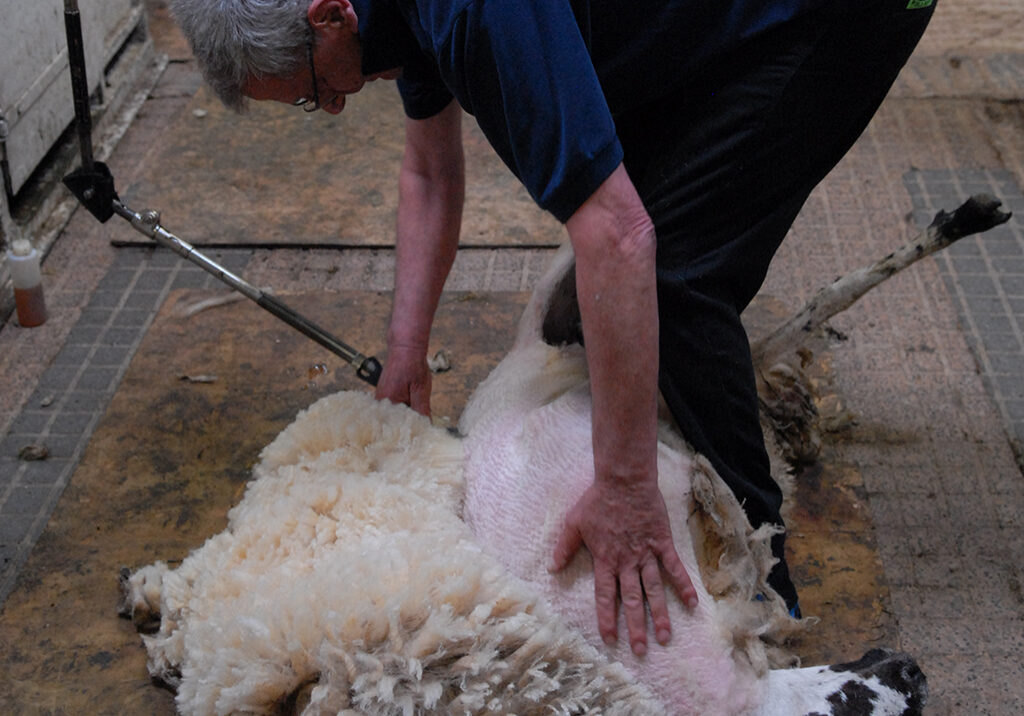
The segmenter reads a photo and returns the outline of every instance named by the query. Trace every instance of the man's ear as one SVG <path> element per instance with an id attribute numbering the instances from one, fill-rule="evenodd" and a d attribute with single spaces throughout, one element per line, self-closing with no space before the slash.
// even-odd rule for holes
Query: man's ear
<path id="1" fill-rule="evenodd" d="M 346 30 L 353 33 L 358 33 L 358 21 L 353 6 L 349 0 L 312 0 L 307 13 L 308 20 L 315 33 L 330 30 Z"/>

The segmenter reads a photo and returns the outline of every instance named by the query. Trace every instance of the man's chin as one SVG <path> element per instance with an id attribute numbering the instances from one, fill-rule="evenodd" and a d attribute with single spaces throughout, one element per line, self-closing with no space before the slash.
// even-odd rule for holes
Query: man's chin
<path id="1" fill-rule="evenodd" d="M 367 76 L 366 77 L 366 81 L 374 81 L 378 79 L 391 80 L 396 80 L 401 76 L 402 68 L 392 68 L 394 69 L 384 71 Z"/>

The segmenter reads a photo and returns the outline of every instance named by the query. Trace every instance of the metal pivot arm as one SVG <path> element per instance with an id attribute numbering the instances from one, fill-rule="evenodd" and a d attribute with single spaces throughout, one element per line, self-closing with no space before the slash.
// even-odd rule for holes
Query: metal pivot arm
<path id="1" fill-rule="evenodd" d="M 77 131 L 82 159 L 82 169 L 86 172 L 91 172 L 93 168 L 93 158 L 91 132 L 92 130 L 88 87 L 80 13 L 77 0 L 64 0 L 64 12 L 68 51 L 68 57 L 71 79 Z"/>
<path id="2" fill-rule="evenodd" d="M 71 192 L 101 223 L 105 223 L 114 213 L 114 203 L 118 198 L 115 189 L 113 177 L 107 165 L 102 162 L 92 162 L 92 169 L 82 167 L 73 171 L 64 177 L 62 181 Z"/>
<path id="3" fill-rule="evenodd" d="M 262 292 L 256 303 L 266 310 L 284 321 L 324 347 L 346 360 L 355 370 L 358 377 L 373 386 L 377 386 L 382 368 L 380 362 L 374 357 L 367 357 L 338 340 L 314 323 L 294 311 L 278 299 Z"/>
<path id="4" fill-rule="evenodd" d="M 133 211 L 115 198 L 112 204 L 114 212 L 128 220 L 135 229 L 205 270 L 255 302 L 263 308 L 343 359 L 356 369 L 357 377 L 376 387 L 383 367 L 376 357 L 368 357 L 334 337 L 315 323 L 297 313 L 280 300 L 264 292 L 197 251 L 193 246 L 161 227 L 159 213 L 154 211 L 144 211 L 140 214 Z"/>
<path id="5" fill-rule="evenodd" d="M 64 177 L 63 181 L 68 188 L 99 221 L 106 222 L 113 214 L 113 202 L 117 197 L 111 172 L 105 164 L 94 161 L 92 147 L 92 127 L 87 76 L 80 14 L 77 0 L 64 0 L 64 12 L 69 64 L 76 121 L 75 121 L 81 156 L 81 167 Z"/>

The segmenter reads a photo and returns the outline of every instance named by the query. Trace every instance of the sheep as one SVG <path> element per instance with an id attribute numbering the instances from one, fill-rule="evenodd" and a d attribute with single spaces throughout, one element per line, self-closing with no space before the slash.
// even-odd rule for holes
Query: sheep
<path id="1" fill-rule="evenodd" d="M 229 525 L 172 569 L 164 561 L 121 574 L 122 612 L 143 632 L 151 676 L 176 688 L 176 707 L 185 714 L 274 713 L 328 714 L 505 713 L 684 714 L 770 716 L 921 714 L 927 695 L 926 679 L 911 657 L 878 648 L 844 664 L 798 668 L 782 644 L 808 622 L 789 618 L 780 599 L 768 586 L 770 528 L 752 529 L 736 499 L 713 470 L 665 421 L 659 432 L 659 485 L 669 505 L 676 548 L 698 588 L 699 606 L 691 614 L 670 594 L 673 642 L 638 659 L 625 645 L 609 647 L 600 640 L 593 615 L 593 569 L 585 550 L 557 576 L 546 570 L 562 516 L 586 486 L 591 467 L 591 406 L 583 347 L 549 337 L 574 335 L 573 314 L 562 305 L 572 257 L 568 248 L 559 253 L 525 309 L 513 348 L 470 398 L 459 424 L 460 439 L 410 410 L 351 391 L 324 397 L 304 411 L 262 453 L 242 501 L 228 513 Z M 790 321 L 752 348 L 755 357 L 782 381 L 765 392 L 794 395 L 796 404 L 808 404 L 791 369 L 775 362 L 807 338 L 823 322 L 890 274 L 964 236 L 986 230 L 1009 219 L 992 197 L 978 195 L 950 214 L 941 211 L 925 234 L 873 266 L 828 286 Z M 775 475 L 785 476 L 782 453 L 794 454 L 774 436 L 792 437 L 792 406 L 782 405 L 782 429 L 765 424 Z M 803 436 L 797 453 L 813 452 L 814 441 Z"/>
<path id="2" fill-rule="evenodd" d="M 545 344 L 541 329 L 553 291 L 571 263 L 571 252 L 563 251 L 538 287 L 525 310 L 514 347 L 470 398 L 460 424 L 461 439 L 409 410 L 357 392 L 340 392 L 312 404 L 263 451 L 242 501 L 228 513 L 229 525 L 172 569 L 162 561 L 122 576 L 125 612 L 141 629 L 151 675 L 175 687 L 177 709 L 186 714 L 267 713 L 288 710 L 303 714 L 526 713 L 717 714 L 919 714 L 926 692 L 924 677 L 910 658 L 876 650 L 854 663 L 837 667 L 790 668 L 780 644 L 802 625 L 787 615 L 781 601 L 764 583 L 770 565 L 769 530 L 752 530 L 736 500 L 707 463 L 665 424 L 659 436 L 660 486 L 672 510 L 677 549 L 697 585 L 700 604 L 692 614 L 670 599 L 675 632 L 671 644 L 637 659 L 626 646 L 604 646 L 593 619 L 593 573 L 584 550 L 564 572 L 553 576 L 546 569 L 561 517 L 585 486 L 590 445 L 590 404 L 585 357 L 581 346 Z"/>

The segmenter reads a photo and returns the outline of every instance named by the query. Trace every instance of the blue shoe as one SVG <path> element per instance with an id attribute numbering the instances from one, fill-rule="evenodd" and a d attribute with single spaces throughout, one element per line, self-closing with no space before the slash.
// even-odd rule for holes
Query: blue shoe
<path id="1" fill-rule="evenodd" d="M 796 603 L 793 607 L 788 610 L 788 614 L 793 618 L 798 620 L 802 618 L 802 613 L 799 606 L 799 603 Z M 766 596 L 762 593 L 757 593 L 754 598 L 757 601 L 766 601 Z"/>

